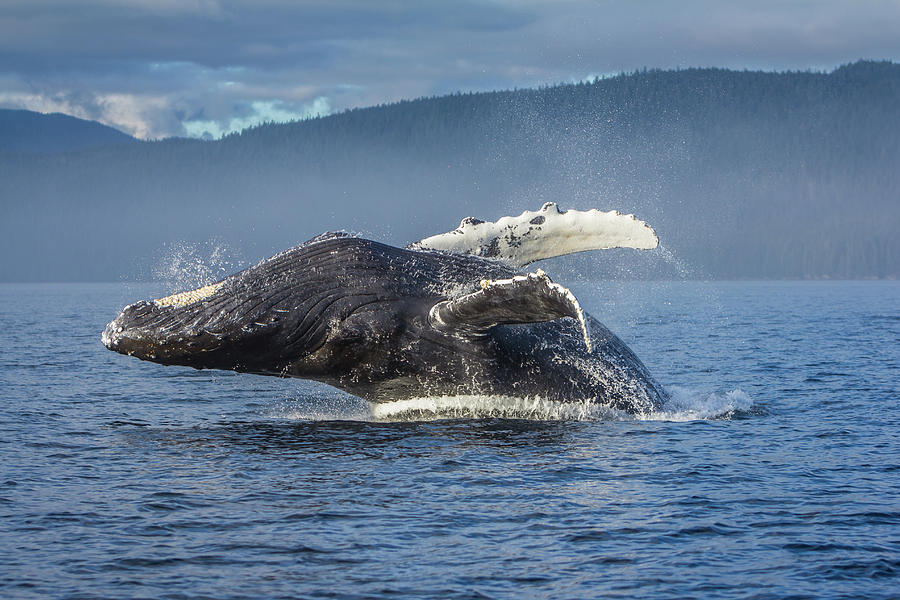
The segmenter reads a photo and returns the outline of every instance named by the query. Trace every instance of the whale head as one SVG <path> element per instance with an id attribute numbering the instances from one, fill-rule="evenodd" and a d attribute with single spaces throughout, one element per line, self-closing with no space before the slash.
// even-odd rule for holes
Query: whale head
<path id="1" fill-rule="evenodd" d="M 200 300 L 214 294 L 215 289 L 223 285 L 225 281 L 161 299 L 139 301 L 127 306 L 105 328 L 101 335 L 101 341 L 108 349 L 145 360 L 166 364 L 193 366 L 199 368 L 215 368 L 223 363 L 217 351 L 223 348 L 228 336 L 218 333 L 210 326 L 216 319 L 215 309 Z M 219 330 L 224 333 L 224 328 L 220 326 Z"/>
<path id="2" fill-rule="evenodd" d="M 413 329 L 431 329 L 427 322 L 429 308 L 440 298 L 423 288 L 417 276 L 399 267 L 408 251 L 334 233 L 300 245 L 216 283 L 158 299 L 140 301 L 125 307 L 106 327 L 100 338 L 108 349 L 155 363 L 319 379 L 330 382 L 361 363 L 374 370 L 388 369 L 387 362 L 395 359 L 395 353 L 385 352 L 384 347 L 409 345 L 395 339 Z"/>

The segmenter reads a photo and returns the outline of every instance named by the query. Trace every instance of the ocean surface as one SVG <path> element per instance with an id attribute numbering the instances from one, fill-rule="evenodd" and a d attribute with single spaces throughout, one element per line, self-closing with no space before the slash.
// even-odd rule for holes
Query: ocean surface
<path id="1" fill-rule="evenodd" d="M 5 598 L 799 598 L 900 598 L 900 282 L 583 282 L 573 287 L 585 308 L 625 339 L 674 397 L 659 413 L 636 419 L 576 402 L 560 405 L 486 398 L 430 398 L 376 408 L 324 386 L 301 381 L 158 366 L 109 352 L 100 343 L 100 330 L 126 303 L 171 292 L 156 285 L 1 285 L 0 303 L 0 597 Z"/>

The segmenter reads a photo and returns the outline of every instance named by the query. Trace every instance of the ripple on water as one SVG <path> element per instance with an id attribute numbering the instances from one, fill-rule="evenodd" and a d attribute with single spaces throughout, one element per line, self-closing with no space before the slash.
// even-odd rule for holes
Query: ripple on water
<path id="1" fill-rule="evenodd" d="M 897 426 L 898 320 L 886 307 L 900 306 L 900 285 L 761 283 L 634 283 L 620 283 L 616 304 L 603 294 L 578 293 L 588 310 L 599 306 L 673 396 L 659 412 L 636 417 L 581 403 L 554 405 L 531 400 L 434 398 L 376 407 L 325 388 L 301 382 L 158 367 L 106 352 L 97 336 L 112 314 L 135 297 L 161 296 L 122 286 L 0 288 L 0 543 L 0 597 L 256 598 L 261 597 L 635 597 L 770 598 L 797 597 L 894 598 L 900 581 L 900 497 Z"/>

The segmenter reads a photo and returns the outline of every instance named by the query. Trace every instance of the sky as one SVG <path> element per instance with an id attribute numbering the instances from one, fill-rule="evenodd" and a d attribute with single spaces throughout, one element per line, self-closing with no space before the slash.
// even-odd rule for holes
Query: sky
<path id="1" fill-rule="evenodd" d="M 254 0 L 1 0 L 0 5 L 0 108 L 21 108 L 42 112 L 58 112 L 101 122 L 143 139 L 182 136 L 213 138 L 263 122 L 284 122 L 401 100 L 466 91 L 486 91 L 572 82 L 645 68 L 711 67 L 775 70 L 827 70 L 862 58 L 900 60 L 900 0 L 740 1 L 716 0 L 559 0 L 551 2 L 499 0 Z"/>

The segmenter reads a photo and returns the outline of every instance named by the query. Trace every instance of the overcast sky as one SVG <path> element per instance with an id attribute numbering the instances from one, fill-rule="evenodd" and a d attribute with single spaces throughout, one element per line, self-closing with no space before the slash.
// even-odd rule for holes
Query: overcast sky
<path id="1" fill-rule="evenodd" d="M 707 0 L 637 1 L 580 0 L 544 2 L 500 0 L 330 0 L 308 1 L 268 0 L 1 0 L 0 5 L 0 108 L 23 108 L 44 112 L 61 112 L 106 123 L 142 138 L 218 135 L 264 121 L 284 121 L 356 107 L 461 91 L 480 91 L 566 82 L 637 69 L 703 66 L 776 70 L 797 69 L 825 70 L 862 58 L 900 60 L 900 0 L 743 1 Z"/>

